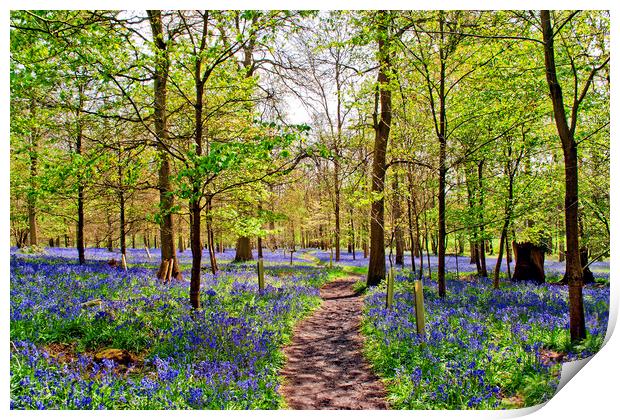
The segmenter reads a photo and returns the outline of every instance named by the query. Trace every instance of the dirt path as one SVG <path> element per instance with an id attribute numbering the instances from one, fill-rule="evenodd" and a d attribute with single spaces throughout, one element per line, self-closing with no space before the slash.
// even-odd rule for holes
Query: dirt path
<path id="1" fill-rule="evenodd" d="M 357 278 L 351 277 L 330 282 L 321 289 L 321 296 L 324 300 L 321 307 L 296 327 L 291 344 L 284 349 L 288 361 L 282 372 L 285 380 L 281 391 L 291 409 L 386 409 L 385 390 L 378 377 L 374 375 L 362 355 L 362 338 L 359 331 L 363 298 L 354 294 L 352 287 Z"/>

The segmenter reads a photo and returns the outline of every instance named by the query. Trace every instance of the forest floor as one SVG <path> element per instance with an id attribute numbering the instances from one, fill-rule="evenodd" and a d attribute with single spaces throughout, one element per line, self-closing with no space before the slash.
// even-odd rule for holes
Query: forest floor
<path id="1" fill-rule="evenodd" d="M 362 356 L 363 340 L 360 330 L 363 303 L 362 296 L 353 292 L 353 284 L 360 278 L 353 276 L 336 279 L 323 286 L 320 292 L 323 302 L 320 308 L 296 326 L 291 343 L 284 350 L 288 361 L 281 373 L 285 379 L 281 391 L 291 409 L 387 409 L 385 387 Z"/>

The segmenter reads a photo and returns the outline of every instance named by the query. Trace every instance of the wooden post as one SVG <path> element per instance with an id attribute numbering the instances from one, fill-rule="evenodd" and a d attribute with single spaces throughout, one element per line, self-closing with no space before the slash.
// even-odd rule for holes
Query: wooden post
<path id="1" fill-rule="evenodd" d="M 122 254 L 121 256 L 121 260 L 122 266 L 125 271 L 127 271 L 127 266 L 125 254 Z"/>
<path id="2" fill-rule="evenodd" d="M 424 335 L 425 326 L 424 311 L 424 307 L 423 286 L 421 280 L 416 280 L 414 283 L 415 307 L 416 318 L 417 332 L 420 335 Z"/>
<path id="3" fill-rule="evenodd" d="M 390 267 L 390 270 L 388 271 L 387 280 L 387 287 L 386 304 L 386 308 L 391 308 L 393 303 L 394 291 L 394 272 L 393 267 Z"/>
<path id="4" fill-rule="evenodd" d="M 145 248 L 147 255 L 147 256 L 150 262 L 151 259 L 151 255 L 149 250 L 147 246 L 145 244 Z"/>
<path id="5" fill-rule="evenodd" d="M 263 291 L 265 286 L 264 283 L 264 271 L 263 258 L 259 258 L 257 264 L 258 277 L 259 291 Z"/>

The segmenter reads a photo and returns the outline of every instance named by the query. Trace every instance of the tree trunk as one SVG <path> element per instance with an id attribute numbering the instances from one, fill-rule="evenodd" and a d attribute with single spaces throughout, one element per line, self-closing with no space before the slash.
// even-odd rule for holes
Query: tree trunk
<path id="1" fill-rule="evenodd" d="M 446 127 L 447 123 L 446 118 L 446 96 L 445 89 L 446 67 L 443 48 L 444 28 L 444 19 L 443 12 L 440 11 L 440 16 L 439 23 L 441 35 L 441 42 L 439 47 L 440 63 L 439 102 L 439 127 L 438 131 L 439 149 L 439 181 L 438 204 L 438 289 L 438 293 L 440 297 L 445 297 L 446 293 L 445 274 L 445 241 L 446 233 L 445 210 L 446 164 Z"/>
<path id="2" fill-rule="evenodd" d="M 379 68 L 377 81 L 379 90 L 380 116 L 379 120 L 375 125 L 375 136 L 372 171 L 372 189 L 373 197 L 379 196 L 381 198 L 373 199 L 371 206 L 370 235 L 370 255 L 367 280 L 367 286 L 377 286 L 384 277 L 386 272 L 385 261 L 384 227 L 384 197 L 383 199 L 386 168 L 386 154 L 391 122 L 391 93 L 388 85 L 389 81 L 388 76 L 391 70 L 390 51 L 390 45 L 388 41 L 387 12 L 381 11 L 377 15 L 381 21 L 379 29 L 378 44 Z"/>
<path id="3" fill-rule="evenodd" d="M 211 212 L 212 208 L 212 202 L 210 197 L 207 197 L 207 203 L 205 208 L 206 216 L 207 238 L 207 245 L 209 253 L 210 262 L 211 270 L 212 274 L 217 274 L 218 268 L 215 252 L 215 248 L 213 226 L 212 216 Z M 220 240 L 220 245 L 222 242 Z"/>
<path id="4" fill-rule="evenodd" d="M 352 258 L 355 262 L 356 259 L 355 246 L 355 240 L 356 240 L 354 227 L 353 212 L 353 207 L 350 207 L 349 212 L 350 219 L 351 239 L 351 248 Z"/>
<path id="5" fill-rule="evenodd" d="M 506 219 L 502 228 L 498 253 L 497 260 L 494 272 L 493 287 L 497 289 L 499 288 L 499 276 L 501 268 L 504 246 L 508 225 L 508 220 Z"/>
<path id="6" fill-rule="evenodd" d="M 80 176 L 77 183 L 77 206 L 78 216 L 76 236 L 79 264 L 81 265 L 85 264 L 84 226 L 85 222 L 84 211 L 84 186 L 83 181 Z M 76 151 L 77 155 L 82 155 L 82 128 L 79 119 L 79 110 L 76 117 L 78 126 L 77 128 Z M 83 91 L 80 88 L 80 99 Z"/>
<path id="7" fill-rule="evenodd" d="M 334 205 L 335 227 L 335 245 L 335 260 L 336 262 L 340 261 L 340 199 L 339 174 L 340 166 L 337 157 L 334 161 L 334 184 L 335 200 Z M 338 154 L 338 148 L 335 149 L 336 155 Z"/>
<path id="8" fill-rule="evenodd" d="M 477 258 L 476 248 L 475 243 L 474 241 L 470 239 L 469 241 L 470 255 L 470 264 L 475 264 L 478 266 L 479 266 L 479 262 Z"/>
<path id="9" fill-rule="evenodd" d="M 36 179 L 38 171 L 38 135 L 35 127 L 31 127 L 32 133 L 30 137 L 30 148 L 29 152 L 30 164 L 30 188 L 31 190 L 27 200 L 29 227 L 29 242 L 30 246 L 37 245 L 38 240 L 37 231 L 36 200 L 36 189 L 37 191 Z M 35 103 L 34 98 L 31 98 L 30 107 L 30 112 L 34 124 L 35 114 Z"/>
<path id="10" fill-rule="evenodd" d="M 107 214 L 107 228 L 106 243 L 106 247 L 108 252 L 113 252 L 113 228 L 112 219 L 110 215 L 111 214 Z"/>
<path id="11" fill-rule="evenodd" d="M 410 166 L 407 173 L 408 183 L 408 188 L 410 196 L 407 201 L 408 220 L 409 230 L 409 234 L 411 245 L 411 260 L 412 272 L 415 273 L 416 271 L 415 256 L 416 258 L 416 250 L 418 247 L 414 237 L 414 227 L 412 215 L 412 201 L 415 210 L 415 198 L 413 192 L 413 177 Z M 417 230 L 416 235 L 419 239 L 418 215 L 416 211 L 415 218 L 415 229 Z"/>
<path id="12" fill-rule="evenodd" d="M 399 184 L 398 173 L 395 172 L 392 186 L 393 192 L 393 207 L 392 211 L 393 213 L 394 233 L 396 249 L 395 264 L 402 266 L 404 265 L 404 236 L 401 224 L 402 211 L 399 196 Z"/>
<path id="13" fill-rule="evenodd" d="M 506 232 L 505 243 L 506 255 L 507 275 L 507 280 L 511 282 L 512 278 L 510 264 L 512 260 L 511 255 L 511 250 L 509 244 L 509 232 Z"/>
<path id="14" fill-rule="evenodd" d="M 190 290 L 190 301 L 192 308 L 197 309 L 200 307 L 200 287 L 201 265 L 202 254 L 201 231 L 200 203 L 198 199 L 193 199 L 190 205 L 192 215 L 190 228 L 192 232 L 191 237 L 192 265 L 191 269 Z M 199 191 L 196 188 L 193 193 L 194 198 Z"/>
<path id="15" fill-rule="evenodd" d="M 119 194 L 120 198 L 119 202 L 120 208 L 120 249 L 122 255 L 126 255 L 126 232 L 125 209 L 125 199 L 124 192 L 121 190 Z"/>
<path id="16" fill-rule="evenodd" d="M 479 227 L 480 235 L 478 245 L 478 255 L 480 263 L 480 269 L 479 276 L 487 278 L 488 274 L 486 264 L 485 232 L 484 225 L 484 205 L 483 182 L 483 170 L 484 160 L 478 161 L 478 169 L 477 173 L 478 179 L 478 203 Z"/>
<path id="17" fill-rule="evenodd" d="M 236 249 L 236 254 L 234 260 L 236 262 L 241 262 L 253 260 L 253 256 L 252 254 L 250 238 L 245 236 L 237 238 Z"/>
<path id="18" fill-rule="evenodd" d="M 562 90 L 557 78 L 554 54 L 554 35 L 549 11 L 540 11 L 544 46 L 546 75 L 553 107 L 557 130 L 561 141 L 564 157 L 565 181 L 565 213 L 566 235 L 566 275 L 569 291 L 570 336 L 572 341 L 580 341 L 586 337 L 586 330 L 582 291 L 583 283 L 583 272 L 580 259 L 579 248 L 578 209 L 578 170 L 577 147 L 574 137 L 574 132 L 576 113 L 576 103 L 573 107 L 573 112 L 572 128 L 569 127 L 565 112 Z"/>
<path id="19" fill-rule="evenodd" d="M 512 242 L 516 262 L 513 280 L 532 280 L 540 284 L 544 283 L 545 279 L 544 264 L 544 249 L 529 242 L 522 243 Z"/>
<path id="20" fill-rule="evenodd" d="M 174 199 L 170 182 L 170 166 L 169 157 L 165 147 L 168 138 L 167 127 L 167 87 L 169 64 L 167 44 L 164 38 L 161 10 L 148 10 L 148 14 L 156 51 L 154 71 L 154 120 L 156 139 L 158 143 L 158 153 L 160 162 L 158 174 L 158 185 L 160 196 L 160 209 L 162 216 L 160 227 L 161 263 L 156 277 L 163 279 L 166 275 L 164 268 L 164 261 L 173 260 L 172 276 L 178 280 L 182 278 L 178 265 L 174 243 L 174 230 L 172 214 L 172 209 L 174 205 Z"/>

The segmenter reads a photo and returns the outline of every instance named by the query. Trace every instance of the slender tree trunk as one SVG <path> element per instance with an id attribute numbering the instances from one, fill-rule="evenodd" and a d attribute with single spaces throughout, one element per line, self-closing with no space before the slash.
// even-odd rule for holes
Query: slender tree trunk
<path id="1" fill-rule="evenodd" d="M 126 237 L 126 201 L 124 188 L 123 183 L 123 174 L 122 165 L 119 164 L 119 183 L 120 181 L 119 190 L 119 220 L 120 250 L 122 255 L 126 255 L 127 242 Z"/>
<path id="2" fill-rule="evenodd" d="M 29 227 L 29 242 L 30 246 L 37 245 L 38 240 L 37 231 L 36 198 L 36 189 L 37 191 L 36 179 L 38 172 L 38 134 L 35 127 L 31 127 L 32 132 L 30 138 L 29 158 L 30 160 L 30 188 L 31 190 L 27 200 Z M 30 113 L 34 124 L 36 116 L 36 107 L 34 98 L 31 98 L 30 105 Z"/>
<path id="3" fill-rule="evenodd" d="M 401 224 L 402 211 L 399 196 L 399 184 L 398 173 L 394 172 L 394 179 L 392 184 L 393 194 L 393 204 L 392 208 L 394 228 L 395 243 L 396 247 L 395 264 L 402 266 L 404 265 L 404 236 Z"/>
<path id="4" fill-rule="evenodd" d="M 507 280 L 509 281 L 512 279 L 511 272 L 510 264 L 512 260 L 511 255 L 510 243 L 509 236 L 510 234 L 508 230 L 506 233 L 505 242 L 504 247 L 505 245 L 506 255 L 507 275 Z"/>
<path id="5" fill-rule="evenodd" d="M 565 214 L 566 236 L 566 272 L 565 277 L 568 283 L 569 293 L 570 334 L 572 341 L 580 341 L 586 337 L 586 330 L 582 292 L 583 282 L 583 273 L 579 250 L 578 210 L 578 169 L 577 146 L 574 137 L 574 132 L 576 113 L 576 103 L 573 107 L 573 114 L 572 127 L 569 127 L 565 111 L 562 90 L 557 78 L 554 54 L 554 35 L 549 11 L 545 10 L 540 12 L 544 45 L 546 75 L 553 107 L 557 130 L 561 141 L 564 157 L 565 183 Z"/>
<path id="6" fill-rule="evenodd" d="M 118 191 L 119 199 L 119 218 L 120 250 L 122 255 L 126 255 L 126 216 L 125 214 L 126 200 L 123 181 L 124 177 L 124 171 L 123 166 L 121 160 L 121 149 L 119 146 L 118 157 L 118 167 L 119 187 Z"/>
<path id="7" fill-rule="evenodd" d="M 262 238 L 261 236 L 257 236 L 257 257 L 259 258 L 263 258 L 263 249 Z M 259 202 L 258 206 L 259 214 L 263 213 L 262 212 L 262 204 Z"/>
<path id="8" fill-rule="evenodd" d="M 496 265 L 495 267 L 494 274 L 493 284 L 494 288 L 499 289 L 499 276 L 501 268 L 502 258 L 503 256 L 504 244 L 506 237 L 509 222 L 508 218 L 506 218 L 501 232 L 499 248 Z"/>
<path id="9" fill-rule="evenodd" d="M 191 218 L 190 218 L 192 262 L 190 286 L 190 300 L 191 306 L 195 309 L 200 308 L 200 283 L 202 258 L 201 223 L 201 217 L 200 213 L 202 196 L 200 175 L 196 178 L 191 178 L 192 192 L 192 197 L 190 198 Z M 203 111 L 204 89 L 205 81 L 202 77 L 202 56 L 195 57 L 194 81 L 195 85 L 194 122 L 195 128 L 194 139 L 195 153 L 199 158 L 203 153 Z M 203 47 L 207 29 L 207 18 L 205 15 L 203 22 L 203 37 L 201 51 Z"/>
<path id="10" fill-rule="evenodd" d="M 109 212 L 106 216 L 107 220 L 107 230 L 106 243 L 106 247 L 108 252 L 113 252 L 113 235 L 114 235 L 112 218 Z"/>
<path id="11" fill-rule="evenodd" d="M 505 211 L 505 218 L 504 223 L 502 227 L 499 246 L 497 261 L 494 273 L 494 288 L 499 288 L 499 275 L 501 268 L 501 262 L 503 255 L 504 248 L 504 244 L 507 243 L 508 230 L 510 223 L 512 212 L 513 186 L 512 177 L 510 175 L 508 199 Z M 507 248 L 507 268 L 509 274 L 509 270 L 508 255 L 509 251 Z"/>
<path id="12" fill-rule="evenodd" d="M 479 226 L 480 236 L 478 246 L 478 253 L 481 269 L 479 275 L 482 277 L 488 277 L 486 262 L 485 234 L 484 223 L 484 205 L 483 182 L 483 168 L 484 160 L 478 161 L 478 201 L 479 208 L 478 210 L 479 220 L 480 228 Z"/>
<path id="13" fill-rule="evenodd" d="M 83 180 L 78 178 L 77 194 L 78 216 L 76 236 L 79 264 L 81 265 L 85 264 L 84 226 L 85 224 L 84 209 L 84 187 Z M 80 156 L 82 153 L 82 129 L 81 124 L 79 121 L 79 110 L 78 112 L 78 129 L 76 143 L 76 151 Z M 80 88 L 80 96 L 83 94 Z"/>
<path id="14" fill-rule="evenodd" d="M 340 165 L 337 158 L 334 161 L 334 184 L 335 200 L 334 205 L 335 227 L 335 260 L 336 262 L 340 261 L 340 236 L 341 231 L 340 226 L 340 188 L 339 183 L 340 173 Z M 336 147 L 336 155 L 338 154 L 338 150 Z"/>
<path id="15" fill-rule="evenodd" d="M 446 233 L 445 210 L 446 165 L 446 150 L 445 127 L 445 98 L 444 93 L 445 65 L 442 60 L 441 68 L 440 95 L 440 132 L 439 141 L 440 145 L 439 156 L 439 182 L 438 205 L 438 289 L 438 293 L 440 297 L 445 297 L 446 293 L 445 274 L 445 241 Z"/>
<path id="16" fill-rule="evenodd" d="M 355 262 L 356 257 L 355 246 L 355 240 L 356 240 L 354 227 L 353 212 L 353 207 L 350 207 L 349 210 L 350 223 L 351 235 L 351 247 L 352 257 Z"/>
<path id="17" fill-rule="evenodd" d="M 415 273 L 416 271 L 415 257 L 416 255 L 415 251 L 416 247 L 416 242 L 414 239 L 414 228 L 412 214 L 412 201 L 415 199 L 413 195 L 413 182 L 411 170 L 409 166 L 407 175 L 408 181 L 408 189 L 411 196 L 407 200 L 408 228 L 409 226 L 409 237 L 411 245 L 411 260 L 412 272 Z M 416 215 L 416 224 L 417 222 L 417 213 Z"/>
<path id="18" fill-rule="evenodd" d="M 207 243 L 209 254 L 211 270 L 212 274 L 217 274 L 218 268 L 215 252 L 214 234 L 213 229 L 212 212 L 211 214 L 212 206 L 212 199 L 208 196 L 205 210 L 206 212 L 207 241 Z"/>
<path id="19" fill-rule="evenodd" d="M 386 155 L 392 116 L 391 111 L 391 92 L 388 85 L 389 81 L 388 75 L 391 70 L 390 45 L 388 41 L 387 12 L 378 12 L 378 18 L 382 20 L 378 40 L 379 69 L 377 81 L 379 90 L 380 116 L 379 120 L 375 125 L 375 138 L 372 171 L 372 195 L 381 197 L 373 200 L 371 206 L 370 235 L 370 256 L 367 280 L 367 286 L 378 285 L 385 276 L 386 271 L 385 262 L 384 223 L 384 197 L 383 199 L 386 168 Z"/>
<path id="20" fill-rule="evenodd" d="M 120 198 L 119 202 L 120 206 L 120 246 L 121 254 L 126 255 L 126 231 L 125 208 L 125 199 L 124 194 L 121 190 L 119 199 Z"/>
<path id="21" fill-rule="evenodd" d="M 428 270 L 428 276 L 430 280 L 432 277 L 432 273 L 430 261 L 429 242 L 428 238 L 429 234 L 427 230 L 425 230 L 425 243 L 427 260 Z"/>

